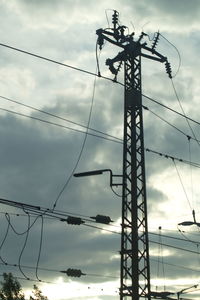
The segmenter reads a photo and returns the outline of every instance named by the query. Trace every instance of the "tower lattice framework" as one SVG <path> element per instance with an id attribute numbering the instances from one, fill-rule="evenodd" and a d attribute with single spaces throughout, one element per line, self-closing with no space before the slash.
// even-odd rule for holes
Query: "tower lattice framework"
<path id="1" fill-rule="evenodd" d="M 141 55 L 139 54 L 135 57 L 133 52 L 127 58 L 125 62 L 124 75 L 125 90 L 124 113 L 124 138 L 123 161 L 123 185 L 122 208 L 122 225 L 121 248 L 121 277 L 120 300 L 128 296 L 135 300 L 140 298 L 140 296 L 144 296 L 150 299 L 150 277 L 149 258 L 148 239 L 147 216 L 146 197 L 145 174 L 144 144 L 143 125 L 142 104 L 141 81 Z"/>
<path id="2" fill-rule="evenodd" d="M 155 50 L 159 37 L 159 33 L 156 34 L 151 46 L 147 47 L 147 43 L 143 40 L 146 35 L 143 31 L 138 39 L 134 40 L 134 33 L 130 34 L 125 34 L 126 26 L 118 24 L 118 12 L 114 11 L 112 18 L 113 28 L 99 29 L 97 31 L 98 38 L 97 43 L 101 50 L 105 41 L 123 49 L 112 59 L 107 59 L 105 64 L 109 66 L 110 71 L 115 75 L 114 80 L 115 82 L 123 62 L 124 66 L 124 132 L 123 155 L 123 173 L 122 196 L 122 212 L 121 255 L 120 288 L 120 300 L 130 300 L 151 299 L 150 280 L 149 251 L 147 216 L 146 181 L 145 176 L 144 134 L 143 129 L 141 71 L 141 57 L 161 62 L 165 62 L 166 70 L 171 79 L 171 69 L 166 57 L 165 57 Z"/>

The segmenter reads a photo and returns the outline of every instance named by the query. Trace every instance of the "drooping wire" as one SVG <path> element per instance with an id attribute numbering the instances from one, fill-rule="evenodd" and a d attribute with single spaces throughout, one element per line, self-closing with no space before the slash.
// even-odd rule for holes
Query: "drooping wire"
<path id="1" fill-rule="evenodd" d="M 41 216 L 41 225 L 40 240 L 39 249 L 37 261 L 36 268 L 36 279 L 37 277 L 38 281 L 41 281 L 38 276 L 38 272 L 40 259 L 41 255 L 42 247 L 43 239 L 44 227 L 44 223 L 43 216 Z"/>
<path id="2" fill-rule="evenodd" d="M 197 255 L 198 261 L 198 265 L 200 268 L 200 253 L 199 244 L 196 244 L 197 248 L 198 256 Z"/>
<path id="3" fill-rule="evenodd" d="M 21 266 L 21 259 L 24 251 L 27 244 L 28 238 L 30 231 L 30 230 L 39 218 L 41 218 L 42 219 L 41 232 L 40 242 L 39 249 L 38 257 L 36 267 L 36 276 L 39 281 L 41 280 L 38 277 L 37 272 L 39 264 L 40 257 L 42 245 L 43 235 L 43 217 L 47 212 L 49 210 L 45 210 L 41 215 L 41 213 L 37 216 L 36 216 L 34 221 L 31 224 L 30 220 L 31 216 L 28 211 L 25 211 L 24 207 L 23 209 L 27 216 L 28 214 L 28 225 L 27 229 L 23 232 L 17 232 L 14 227 L 11 223 L 10 216 L 8 213 L 5 214 L 7 221 L 9 225 L 12 229 L 14 233 L 18 235 L 22 235 L 26 234 L 25 240 L 21 252 L 19 256 L 18 263 L 20 271 L 27 279 L 29 279 L 25 274 L 22 269 Z"/>
<path id="4" fill-rule="evenodd" d="M 4 238 L 3 239 L 0 246 L 0 258 L 4 265 L 5 264 L 6 265 L 7 264 L 5 260 L 3 259 L 1 255 L 1 251 L 7 238 L 9 232 L 10 224 L 11 223 L 7 223 L 7 227 Z M 5 215 L 6 217 L 6 214 Z"/>
<path id="5" fill-rule="evenodd" d="M 28 217 L 28 228 L 26 232 L 26 235 L 24 243 L 20 254 L 18 260 L 19 269 L 20 271 L 27 280 L 29 280 L 29 276 L 28 278 L 25 273 L 23 271 L 21 265 L 21 259 L 24 251 L 26 247 L 29 235 L 30 229 L 30 216 L 28 212 L 26 212 Z"/>
<path id="6" fill-rule="evenodd" d="M 5 213 L 5 216 L 8 223 L 13 231 L 16 235 L 23 235 L 25 234 L 33 227 L 37 220 L 40 216 L 40 215 L 36 217 L 34 221 L 31 223 L 29 225 L 25 231 L 21 232 L 17 232 L 15 228 L 14 227 L 11 222 L 10 215 L 9 213 Z M 27 215 L 28 213 L 30 217 L 30 215 L 29 212 L 27 212 L 22 208 L 26 214 Z"/>
<path id="7" fill-rule="evenodd" d="M 177 131 L 181 133 L 188 138 L 192 139 L 196 141 L 197 141 L 196 137 L 194 138 L 185 133 L 184 131 L 180 129 L 176 126 L 172 124 L 168 121 L 162 117 L 158 115 L 158 114 L 154 112 L 150 109 L 147 107 L 143 105 L 143 108 L 148 111 L 150 112 L 158 118 L 163 121 L 170 126 L 177 130 Z M 200 144 L 200 141 L 198 141 L 199 142 Z"/>
<path id="8" fill-rule="evenodd" d="M 112 186 L 111 185 L 111 189 L 113 193 L 117 196 L 121 198 L 123 196 L 119 194 L 114 190 Z"/>
<path id="9" fill-rule="evenodd" d="M 161 233 L 161 229 L 162 229 L 160 225 L 159 230 L 159 234 L 158 249 L 158 262 L 157 275 L 157 279 L 159 278 L 160 274 L 160 263 L 162 266 L 162 272 L 164 284 L 164 292 L 165 290 L 165 273 L 164 266 L 163 251 L 162 237 Z M 158 286 L 156 286 L 156 291 L 158 288 Z"/>
<path id="10" fill-rule="evenodd" d="M 200 142 L 197 138 L 193 129 L 190 124 L 189 120 L 186 115 L 182 105 L 176 89 L 172 78 L 171 80 L 172 86 L 176 97 L 178 101 L 180 107 L 187 123 L 189 128 L 191 131 L 194 138 L 200 147 Z"/>
<path id="11" fill-rule="evenodd" d="M 176 240 L 183 241 L 187 240 L 187 241 L 192 243 L 195 244 L 195 245 L 200 243 L 200 242 L 191 240 L 187 238 L 184 235 L 184 239 L 183 239 L 176 237 L 168 235 L 163 235 L 162 233 L 162 237 L 163 237 Z M 76 214 L 71 212 L 63 212 L 63 215 L 67 216 L 65 217 L 77 215 L 78 216 L 85 217 L 82 219 L 88 222 L 96 223 L 95 221 L 87 219 L 85 219 L 89 217 L 88 216 L 80 214 Z M 107 231 L 107 230 L 108 229 L 100 227 L 94 226 L 92 227 L 94 228 Z M 109 224 L 106 225 L 109 225 L 113 227 L 113 226 L 117 228 L 121 228 L 121 226 Z M 157 236 L 158 234 L 154 232 L 149 232 L 150 236 L 151 235 Z M 18 216 L 25 216 L 27 215 L 21 214 L 14 214 L 13 212 L 13 215 Z M 38 217 L 38 218 L 42 216 L 44 219 L 46 215 L 47 214 L 43 215 L 45 214 L 41 215 L 41 213 Z M 109 231 L 107 232 L 118 233 L 119 235 L 119 232 L 113 231 Z M 55 217 L 53 216 L 52 216 L 48 218 L 52 220 Z M 55 210 L 54 213 L 60 211 Z M 30 216 L 34 216 L 30 214 L 30 210 L 29 212 Z M 57 219 L 57 214 L 56 217 L 55 215 L 56 219 Z M 33 214 L 32 210 L 31 213 Z M 6 213 L 1 212 L 4 214 Z M 180 232 L 179 228 L 178 231 Z M 35 217 L 35 214 L 34 215 Z M 48 217 L 48 214 L 47 215 Z M 60 220 L 60 217 L 59 218 Z"/>
<path id="12" fill-rule="evenodd" d="M 86 224 L 82 224 L 82 225 L 93 228 L 100 230 L 104 230 L 103 231 L 116 234 L 121 235 L 121 233 L 116 231 L 105 229 L 107 228 L 104 228 L 97 226 Z M 171 248 L 180 250 L 195 254 L 198 254 L 196 253 L 198 252 L 194 251 L 187 249 L 179 247 L 173 246 L 174 245 L 164 244 L 163 242 L 163 246 L 169 247 Z M 154 243 L 157 244 L 159 243 L 151 240 L 150 239 L 150 243 Z M 44 216 L 44 213 L 41 215 Z"/>
<path id="13" fill-rule="evenodd" d="M 160 33 L 158 34 L 165 40 L 173 47 L 174 47 L 174 48 L 176 51 L 178 55 L 179 61 L 178 65 L 177 70 L 173 76 L 171 77 L 174 78 L 177 76 L 177 75 L 180 69 L 181 65 L 181 56 L 179 51 L 177 47 L 171 42 L 163 35 Z"/>
<path id="14" fill-rule="evenodd" d="M 82 156 L 85 146 L 88 135 L 89 127 L 91 119 L 93 107 L 95 94 L 96 84 L 96 76 L 94 79 L 92 95 L 91 103 L 90 108 L 88 120 L 87 125 L 87 127 L 81 148 L 76 162 L 72 170 L 70 175 L 68 177 L 66 181 L 58 195 L 53 205 L 53 210 L 54 210 L 56 206 L 58 201 L 66 188 L 68 185 L 70 181 L 73 176 L 73 175 L 77 168 Z"/>
<path id="15" fill-rule="evenodd" d="M 192 204 L 193 202 L 193 195 L 194 197 L 193 192 L 193 175 L 192 164 L 192 160 L 191 145 L 191 140 L 188 136 L 188 147 L 189 153 L 190 169 L 190 174 L 191 190 L 191 194 Z"/>
<path id="16" fill-rule="evenodd" d="M 174 165 L 178 176 L 180 182 L 184 193 L 189 205 L 189 206 L 192 212 L 192 209 L 193 211 L 191 204 L 189 200 L 189 197 L 188 196 L 185 188 L 181 177 L 177 167 L 176 163 L 174 159 L 172 159 Z"/>

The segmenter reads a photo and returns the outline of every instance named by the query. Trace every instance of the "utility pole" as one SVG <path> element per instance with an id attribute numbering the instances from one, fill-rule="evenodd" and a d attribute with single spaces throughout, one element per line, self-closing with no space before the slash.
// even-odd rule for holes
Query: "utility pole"
<path id="1" fill-rule="evenodd" d="M 122 222 L 121 247 L 120 300 L 129 299 L 135 300 L 144 299 L 151 299 L 150 280 L 149 251 L 148 231 L 147 220 L 147 209 L 146 192 L 145 171 L 144 140 L 143 132 L 142 95 L 141 57 L 165 63 L 167 73 L 171 78 L 171 69 L 166 57 L 162 55 L 155 50 L 158 41 L 159 33 L 155 36 L 152 46 L 148 47 L 143 37 L 147 36 L 143 31 L 138 39 L 134 40 L 134 33 L 129 34 L 126 26 L 119 25 L 118 19 L 119 13 L 115 10 L 112 19 L 112 28 L 100 29 L 97 30 L 98 39 L 97 42 L 101 50 L 105 40 L 123 50 L 117 54 L 115 58 L 106 60 L 106 65 L 108 65 L 110 70 L 115 76 L 115 81 L 122 64 L 124 64 L 124 132 L 123 155 L 123 173 L 122 196 Z"/>

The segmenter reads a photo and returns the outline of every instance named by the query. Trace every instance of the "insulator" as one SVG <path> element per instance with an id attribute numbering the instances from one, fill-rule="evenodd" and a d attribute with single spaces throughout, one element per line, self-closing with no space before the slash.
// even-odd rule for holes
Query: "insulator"
<path id="1" fill-rule="evenodd" d="M 103 32 L 103 30 L 102 29 L 98 29 L 96 32 L 96 33 L 98 36 L 97 43 L 99 46 L 100 50 L 101 50 L 104 43 Z"/>
<path id="2" fill-rule="evenodd" d="M 116 25 L 118 24 L 118 19 L 119 13 L 115 10 L 114 9 L 114 14 L 112 16 L 112 22 L 114 26 L 114 29 L 116 29 Z"/>
<path id="3" fill-rule="evenodd" d="M 166 60 L 165 65 L 166 71 L 170 79 L 171 77 L 172 79 L 172 72 L 170 63 L 167 61 Z"/>
<path id="4" fill-rule="evenodd" d="M 85 223 L 81 218 L 69 216 L 66 220 L 67 223 L 73 225 L 80 225 L 84 223 Z M 61 220 L 62 222 L 62 219 Z"/>
<path id="5" fill-rule="evenodd" d="M 155 297 L 159 297 L 160 299 L 160 297 L 165 298 L 170 295 L 175 294 L 171 292 L 166 292 L 168 291 L 164 292 L 153 292 L 152 290 L 151 295 L 151 296 Z"/>
<path id="6" fill-rule="evenodd" d="M 86 275 L 79 269 L 75 269 L 69 268 L 65 271 L 61 271 L 59 272 L 64 273 L 68 276 L 75 277 L 80 277 L 82 275 Z"/>
<path id="7" fill-rule="evenodd" d="M 194 222 L 190 221 L 184 221 L 184 222 L 177 224 L 179 225 L 186 226 L 190 226 L 196 224 Z"/>
<path id="8" fill-rule="evenodd" d="M 109 71 L 110 70 L 112 74 L 117 75 L 117 71 L 118 72 L 116 68 L 114 67 L 113 62 L 111 59 L 107 59 L 106 61 L 106 65 L 110 66 L 109 67 Z"/>
<path id="9" fill-rule="evenodd" d="M 99 215 L 95 216 L 97 217 L 92 217 L 90 218 L 94 219 L 97 223 L 108 224 L 113 221 L 111 219 L 109 216 Z"/>
<path id="10" fill-rule="evenodd" d="M 159 36 L 160 34 L 161 33 L 157 32 L 156 37 L 155 37 L 153 42 L 152 49 L 155 49 L 159 40 Z"/>
<path id="11" fill-rule="evenodd" d="M 101 51 L 104 43 L 104 39 L 102 35 L 100 35 L 97 40 L 97 44 L 99 45 L 99 48 Z"/>

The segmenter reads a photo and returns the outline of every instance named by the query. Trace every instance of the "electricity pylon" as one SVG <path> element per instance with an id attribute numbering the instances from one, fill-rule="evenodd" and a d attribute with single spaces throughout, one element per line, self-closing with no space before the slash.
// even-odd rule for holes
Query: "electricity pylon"
<path id="1" fill-rule="evenodd" d="M 99 29 L 97 31 L 98 38 L 97 43 L 101 50 L 105 40 L 106 41 L 123 49 L 115 58 L 106 60 L 106 65 L 108 65 L 110 70 L 115 76 L 115 81 L 122 64 L 124 64 L 124 131 L 123 154 L 123 174 L 122 197 L 122 223 L 121 246 L 121 271 L 120 276 L 121 280 L 120 289 L 120 300 L 127 299 L 132 299 L 136 300 L 143 299 L 151 299 L 150 280 L 149 251 L 147 216 L 146 186 L 145 179 L 145 165 L 144 146 L 143 125 L 142 102 L 141 71 L 141 57 L 165 63 L 167 73 L 171 78 L 171 69 L 166 57 L 162 55 L 155 50 L 159 37 L 159 33 L 157 33 L 151 47 L 148 47 L 143 37 L 147 36 L 143 31 L 138 39 L 134 40 L 134 33 L 130 34 L 125 34 L 127 27 L 118 24 L 118 12 L 114 11 L 112 18 L 113 28 Z"/>

